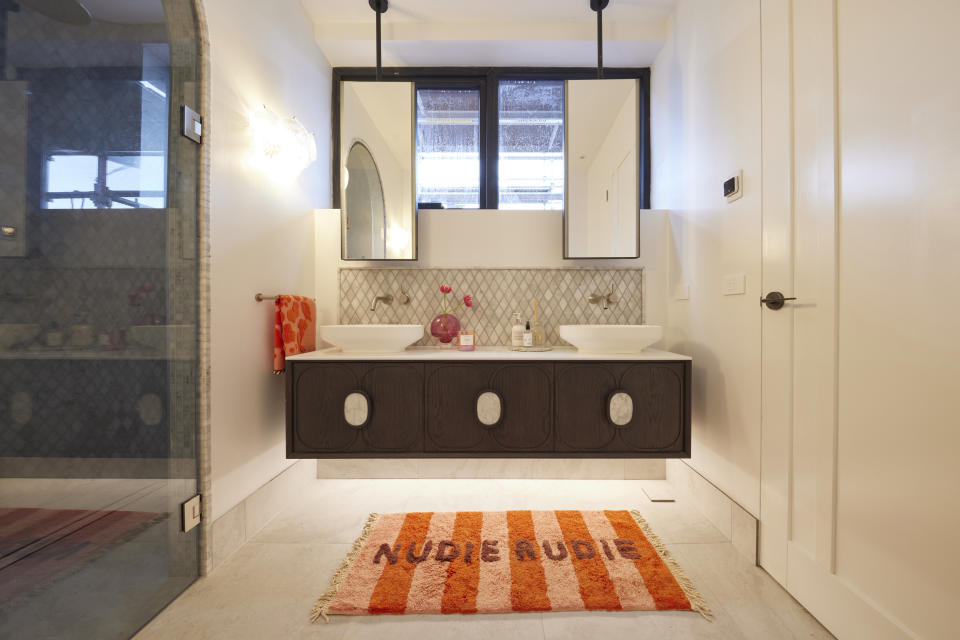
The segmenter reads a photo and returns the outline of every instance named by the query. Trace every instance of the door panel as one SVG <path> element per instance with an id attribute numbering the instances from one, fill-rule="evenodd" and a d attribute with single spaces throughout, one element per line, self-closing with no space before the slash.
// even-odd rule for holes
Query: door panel
<path id="1" fill-rule="evenodd" d="M 360 431 L 368 449 L 372 451 L 397 452 L 422 450 L 423 442 L 422 427 L 423 405 L 423 364 L 382 364 L 364 365 L 360 386 L 370 399 L 372 410 L 369 424 Z"/>
<path id="2" fill-rule="evenodd" d="M 0 638 L 129 639 L 198 577 L 200 525 L 183 532 L 180 505 L 198 494 L 198 433 L 201 411 L 199 239 L 206 233 L 200 222 L 201 146 L 181 135 L 180 108 L 185 105 L 200 109 L 203 93 L 196 3 L 189 0 L 98 1 L 88 24 L 71 24 L 85 12 L 80 2 L 0 2 L 0 520 L 0 548 L 16 550 L 0 564 Z M 143 19 L 112 20 L 131 11 Z"/>
<path id="3" fill-rule="evenodd" d="M 681 452 L 685 450 L 684 428 L 686 417 L 686 383 L 684 379 L 685 363 L 646 362 L 633 364 L 557 364 L 557 451 L 590 450 L 608 452 Z M 608 414 L 608 401 L 615 392 L 625 392 L 633 401 L 633 413 L 631 421 L 622 426 L 614 425 Z"/>
<path id="4" fill-rule="evenodd" d="M 605 412 L 607 399 L 618 387 L 617 376 L 609 367 L 592 364 L 562 364 L 556 366 L 557 414 L 557 451 L 597 450 L 609 450 L 615 441 L 617 429 L 606 419 Z"/>
<path id="5" fill-rule="evenodd" d="M 503 398 L 503 420 L 489 432 L 502 450 L 544 451 L 552 449 L 552 406 L 553 388 L 552 365 L 502 365 L 495 370 L 490 379 L 490 387 Z"/>
<path id="6" fill-rule="evenodd" d="M 682 364 L 676 363 L 652 366 L 644 364 L 631 367 L 621 375 L 620 387 L 630 395 L 634 404 L 633 420 L 619 430 L 619 435 L 628 449 L 640 451 L 676 448 L 682 442 L 683 428 L 683 395 Z"/>
<path id="7" fill-rule="evenodd" d="M 536 364 L 491 364 L 471 363 L 467 365 L 427 365 L 426 401 L 427 405 L 427 451 L 471 451 L 484 452 L 507 451 L 552 451 L 552 365 Z M 485 426 L 478 420 L 476 406 L 477 396 L 486 391 L 493 391 L 500 396 L 502 408 L 502 419 L 495 426 Z"/>
<path id="8" fill-rule="evenodd" d="M 296 365 L 288 374 L 296 376 L 294 381 L 296 402 L 295 411 L 295 436 L 297 441 L 293 450 L 300 450 L 300 443 L 306 450 L 325 451 L 339 451 L 353 449 L 360 438 L 358 430 L 347 423 L 344 416 L 344 401 L 348 394 L 361 389 L 357 372 L 344 365 Z"/>

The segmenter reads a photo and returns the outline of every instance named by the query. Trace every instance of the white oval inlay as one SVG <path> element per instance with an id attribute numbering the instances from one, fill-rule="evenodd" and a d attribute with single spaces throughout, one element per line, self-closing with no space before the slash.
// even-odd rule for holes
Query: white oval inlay
<path id="1" fill-rule="evenodd" d="M 500 397 L 496 392 L 488 391 L 483 393 L 478 397 L 476 405 L 476 411 L 478 420 L 485 426 L 493 426 L 499 423 L 502 417 L 502 401 Z"/>
<path id="2" fill-rule="evenodd" d="M 370 412 L 369 401 L 365 394 L 358 392 L 352 392 L 346 396 L 344 403 L 344 417 L 347 423 L 351 426 L 357 428 L 363 427 L 368 421 Z"/>
<path id="3" fill-rule="evenodd" d="M 630 395 L 624 392 L 616 392 L 611 397 L 609 403 L 609 418 L 612 423 L 617 426 L 624 426 L 628 424 L 632 421 L 634 408 L 633 401 Z"/>
<path id="4" fill-rule="evenodd" d="M 10 401 L 10 412 L 12 420 L 16 423 L 22 425 L 28 424 L 31 419 L 33 407 L 32 398 L 29 394 L 23 391 L 18 391 L 12 394 Z"/>
<path id="5" fill-rule="evenodd" d="M 161 399 L 157 394 L 151 393 L 141 395 L 138 399 L 136 408 L 140 419 L 143 423 L 149 426 L 156 426 L 161 422 L 164 413 Z"/>

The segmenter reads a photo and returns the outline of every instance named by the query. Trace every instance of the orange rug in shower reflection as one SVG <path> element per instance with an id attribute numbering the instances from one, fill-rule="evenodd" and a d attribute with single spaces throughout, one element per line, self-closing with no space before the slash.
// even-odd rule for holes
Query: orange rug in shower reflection
<path id="1" fill-rule="evenodd" d="M 591 610 L 688 610 L 711 616 L 703 600 L 637 511 L 521 511 L 497 512 L 430 512 L 373 514 L 327 590 L 314 609 L 314 620 L 327 615 L 485 613 Z"/>
<path id="2" fill-rule="evenodd" d="M 0 508 L 0 602 L 5 602 L 40 588 L 57 578 L 76 569 L 115 545 L 125 541 L 148 526 L 164 518 L 167 514 L 129 511 L 61 510 L 27 508 Z"/>

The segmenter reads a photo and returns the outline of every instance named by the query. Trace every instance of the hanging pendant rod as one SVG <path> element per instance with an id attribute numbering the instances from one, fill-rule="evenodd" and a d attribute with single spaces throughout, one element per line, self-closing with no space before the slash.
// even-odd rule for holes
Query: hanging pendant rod
<path id="1" fill-rule="evenodd" d="M 382 73 L 381 40 L 381 15 L 387 11 L 388 7 L 388 0 L 369 0 L 369 4 L 376 14 L 376 80 L 380 82 Z"/>
<path id="2" fill-rule="evenodd" d="M 597 75 L 598 79 L 603 79 L 603 44 L 602 21 L 602 10 L 608 6 L 610 0 L 589 0 L 590 8 L 597 13 Z"/>

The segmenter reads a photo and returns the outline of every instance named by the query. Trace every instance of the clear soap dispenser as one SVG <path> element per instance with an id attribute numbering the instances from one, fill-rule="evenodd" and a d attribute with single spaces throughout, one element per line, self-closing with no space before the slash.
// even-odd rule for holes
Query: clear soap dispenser
<path id="1" fill-rule="evenodd" d="M 522 323 L 521 314 L 517 311 L 514 315 L 514 323 L 511 330 L 511 346 L 516 348 L 523 346 L 523 340 L 524 326 Z"/>

